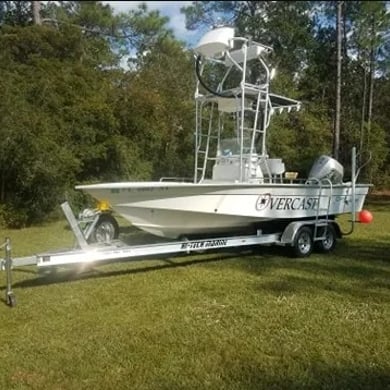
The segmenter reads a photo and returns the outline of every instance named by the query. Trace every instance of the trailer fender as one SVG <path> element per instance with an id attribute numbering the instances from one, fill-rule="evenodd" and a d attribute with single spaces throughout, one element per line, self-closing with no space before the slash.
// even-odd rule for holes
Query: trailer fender
<path id="1" fill-rule="evenodd" d="M 335 230 L 337 239 L 338 238 L 342 238 L 343 236 L 340 226 L 334 221 L 330 222 L 330 225 L 331 223 L 333 227 Z"/>
<path id="2" fill-rule="evenodd" d="M 311 224 L 307 222 L 309 221 L 293 221 L 295 222 L 290 222 L 284 230 L 281 237 L 280 242 L 283 245 L 292 245 L 294 242 L 297 233 L 300 228 L 306 225 L 310 225 Z"/>

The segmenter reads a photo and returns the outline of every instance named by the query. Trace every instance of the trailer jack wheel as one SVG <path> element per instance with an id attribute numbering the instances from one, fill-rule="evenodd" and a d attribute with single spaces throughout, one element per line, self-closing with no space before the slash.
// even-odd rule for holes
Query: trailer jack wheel
<path id="1" fill-rule="evenodd" d="M 297 233 L 292 247 L 294 257 L 305 257 L 309 256 L 312 252 L 314 243 L 313 242 L 313 236 L 312 229 L 306 226 L 304 226 L 299 229 Z"/>
<path id="2" fill-rule="evenodd" d="M 118 239 L 119 235 L 119 226 L 115 218 L 110 214 L 101 214 L 97 223 L 91 235 L 91 242 L 105 243 L 110 242 L 113 240 Z"/>
<path id="3" fill-rule="evenodd" d="M 11 307 L 15 307 L 16 305 L 16 298 L 14 294 L 12 293 L 8 293 L 6 297 L 6 301 L 7 305 Z"/>

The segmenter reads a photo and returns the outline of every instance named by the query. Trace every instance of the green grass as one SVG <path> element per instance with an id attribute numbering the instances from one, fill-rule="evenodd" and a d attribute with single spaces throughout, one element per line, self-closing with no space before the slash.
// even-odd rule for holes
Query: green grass
<path id="1" fill-rule="evenodd" d="M 369 225 L 357 225 L 355 232 L 339 241 L 335 251 L 327 255 L 314 254 L 308 259 L 294 259 L 288 256 L 282 248 L 260 248 L 255 251 L 221 252 L 106 265 L 83 271 L 63 270 L 51 275 L 40 275 L 35 267 L 16 268 L 13 273 L 17 306 L 11 309 L 3 303 L 0 307 L 0 332 L 1 342 L 0 389 L 337 389 L 377 389 L 390 388 L 390 208 L 388 204 L 377 204 L 370 207 L 374 214 L 374 222 Z M 64 221 L 43 226 L 0 233 L 12 237 L 14 257 L 45 250 L 69 246 L 74 242 Z M 0 285 L 4 298 L 5 284 L 4 277 Z"/>

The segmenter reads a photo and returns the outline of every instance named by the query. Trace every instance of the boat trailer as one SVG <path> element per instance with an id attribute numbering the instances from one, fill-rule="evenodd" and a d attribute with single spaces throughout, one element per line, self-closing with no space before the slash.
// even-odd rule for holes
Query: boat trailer
<path id="1" fill-rule="evenodd" d="M 129 245 L 119 240 L 109 240 L 102 242 L 89 243 L 86 238 L 91 233 L 91 225 L 96 225 L 99 216 L 98 212 L 82 229 L 80 221 L 75 216 L 68 202 L 64 202 L 61 206 L 67 220 L 76 240 L 76 247 L 68 250 L 48 252 L 26 257 L 13 258 L 11 252 L 11 238 L 6 238 L 4 244 L 0 248 L 5 250 L 5 258 L 0 260 L 0 267 L 6 274 L 6 287 L 5 298 L 7 305 L 12 307 L 16 305 L 16 299 L 12 287 L 12 271 L 14 267 L 36 266 L 40 269 L 91 264 L 95 264 L 119 261 L 139 260 L 150 256 L 154 259 L 158 256 L 181 253 L 187 254 L 225 248 L 234 248 L 265 245 L 272 245 L 291 246 L 297 257 L 309 256 L 315 243 L 320 244 L 322 251 L 326 252 L 333 249 L 337 238 L 341 236 L 340 228 L 334 220 L 319 219 L 292 221 L 280 232 L 262 234 L 262 230 L 257 230 L 256 234 L 248 235 L 219 237 L 196 239 L 185 239 L 151 244 Z M 317 231 L 324 226 L 322 236 L 313 237 L 313 231 Z"/>
<path id="2" fill-rule="evenodd" d="M 261 230 L 257 230 L 256 234 L 248 235 L 219 237 L 196 239 L 185 239 L 151 244 L 129 245 L 117 239 L 111 240 L 108 233 L 106 241 L 90 243 L 87 241 L 91 233 L 91 226 L 96 226 L 102 214 L 96 211 L 95 216 L 86 222 L 76 218 L 68 202 L 64 202 L 61 207 L 72 231 L 76 240 L 76 248 L 59 251 L 47 252 L 26 257 L 12 258 L 12 247 L 10 238 L 6 238 L 0 249 L 5 249 L 5 257 L 0 259 L 0 268 L 6 272 L 6 285 L 5 298 L 6 304 L 12 307 L 16 305 L 16 299 L 12 287 L 12 271 L 14 267 L 37 266 L 39 269 L 102 263 L 121 261 L 139 260 L 142 258 L 151 257 L 155 260 L 157 256 L 182 253 L 187 254 L 225 248 L 235 248 L 253 246 L 268 245 L 291 246 L 296 257 L 305 257 L 310 255 L 315 243 L 322 252 L 330 252 L 334 248 L 337 238 L 342 236 L 340 228 L 336 222 L 327 218 L 293 221 L 288 224 L 282 231 L 264 234 Z M 323 232 L 318 236 L 312 234 L 318 231 Z"/>

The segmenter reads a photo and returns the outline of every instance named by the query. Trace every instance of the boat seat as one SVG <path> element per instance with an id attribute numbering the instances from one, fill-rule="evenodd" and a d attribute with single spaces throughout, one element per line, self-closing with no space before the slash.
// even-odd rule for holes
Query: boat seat
<path id="1" fill-rule="evenodd" d="M 283 180 L 283 175 L 285 171 L 285 165 L 282 160 L 283 159 L 277 158 L 268 158 L 266 159 L 261 159 L 260 162 L 260 166 L 264 174 L 268 176 L 271 182 L 278 182 L 276 181 L 282 182 Z"/>

